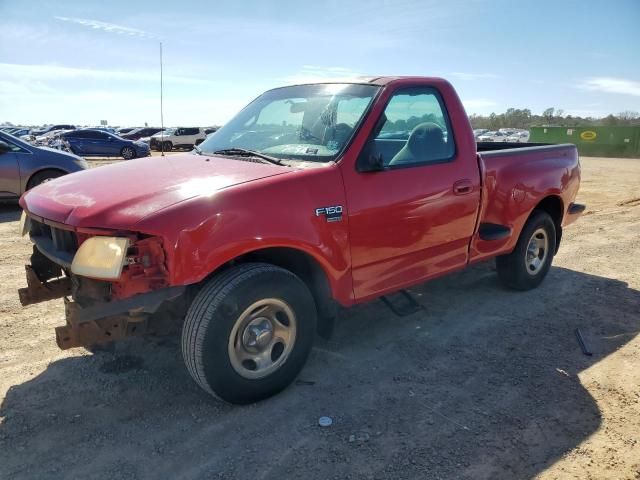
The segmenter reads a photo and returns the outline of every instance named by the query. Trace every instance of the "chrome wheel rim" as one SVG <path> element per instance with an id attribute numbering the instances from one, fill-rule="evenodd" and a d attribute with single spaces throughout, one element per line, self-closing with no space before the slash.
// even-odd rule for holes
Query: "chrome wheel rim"
<path id="1" fill-rule="evenodd" d="M 540 272 L 544 266 L 549 252 L 549 240 L 546 230 L 542 228 L 538 228 L 533 234 L 527 246 L 525 257 L 525 264 L 527 272 L 531 275 L 535 275 Z"/>
<path id="2" fill-rule="evenodd" d="M 235 371 L 244 378 L 253 379 L 262 378 L 271 374 L 282 366 L 286 361 L 294 346 L 297 326 L 295 314 L 288 304 L 279 299 L 268 298 L 260 300 L 252 304 L 239 316 L 230 334 L 228 345 L 228 353 L 231 364 Z"/>

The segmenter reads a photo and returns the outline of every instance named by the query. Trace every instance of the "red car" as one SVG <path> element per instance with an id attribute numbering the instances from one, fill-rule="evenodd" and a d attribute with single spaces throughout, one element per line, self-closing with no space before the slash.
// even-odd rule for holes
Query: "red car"
<path id="1" fill-rule="evenodd" d="M 575 220 L 585 208 L 574 202 L 580 184 L 580 165 L 574 145 L 477 144 L 462 104 L 452 86 L 443 79 L 384 77 L 358 83 L 332 83 L 292 86 L 271 90 L 259 97 L 191 153 L 124 162 L 56 179 L 27 192 L 22 198 L 24 234 L 28 232 L 35 246 L 27 274 L 28 287 L 19 291 L 23 305 L 65 296 L 67 324 L 55 330 L 60 348 L 98 345 L 133 335 L 145 335 L 181 329 L 184 360 L 195 381 L 206 391 L 234 404 L 264 399 L 286 387 L 303 367 L 317 332 L 328 336 L 337 309 L 381 297 L 481 261 L 496 258 L 498 277 L 507 287 L 520 290 L 535 288 L 545 278 L 560 244 L 563 228 Z"/>

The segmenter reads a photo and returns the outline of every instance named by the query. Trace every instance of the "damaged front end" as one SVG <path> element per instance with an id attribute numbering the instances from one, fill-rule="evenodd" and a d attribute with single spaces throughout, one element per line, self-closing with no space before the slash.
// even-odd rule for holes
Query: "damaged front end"
<path id="1" fill-rule="evenodd" d="M 169 286 L 162 239 L 125 232 L 115 232 L 93 229 L 77 229 L 30 215 L 21 222 L 22 234 L 28 234 L 34 244 L 30 265 L 26 265 L 27 287 L 18 290 L 22 306 L 64 297 L 66 325 L 55 328 L 58 347 L 65 349 L 82 346 L 91 347 L 132 336 L 161 335 L 173 332 L 177 327 L 175 319 L 181 319 L 185 310 L 185 286 Z M 121 247 L 120 257 L 111 263 L 104 256 Z M 104 278 L 90 278 L 77 272 L 100 275 Z M 78 257 L 82 257 L 83 262 L 78 262 Z"/>

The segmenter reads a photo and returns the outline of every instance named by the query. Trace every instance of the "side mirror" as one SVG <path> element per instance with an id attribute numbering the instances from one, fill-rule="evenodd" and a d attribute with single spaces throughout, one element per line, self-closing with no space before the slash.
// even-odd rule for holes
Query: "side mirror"
<path id="1" fill-rule="evenodd" d="M 11 149 L 10 145 L 3 141 L 0 141 L 0 154 L 4 154 L 10 152 L 11 150 Z"/>
<path id="2" fill-rule="evenodd" d="M 375 145 L 374 141 L 368 141 L 358 158 L 357 165 L 357 172 L 376 172 L 384 170 L 384 162 L 382 154 L 376 151 Z"/>

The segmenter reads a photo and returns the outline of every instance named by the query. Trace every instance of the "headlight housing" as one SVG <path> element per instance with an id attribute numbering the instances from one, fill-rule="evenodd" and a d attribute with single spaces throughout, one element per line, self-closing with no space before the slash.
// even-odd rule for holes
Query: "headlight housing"
<path id="1" fill-rule="evenodd" d="M 19 230 L 20 236 L 24 236 L 28 232 L 30 227 L 29 222 L 29 218 L 24 210 L 23 210 L 21 214 L 19 226 Z"/>
<path id="2" fill-rule="evenodd" d="M 96 236 L 87 239 L 81 244 L 72 261 L 71 270 L 75 275 L 108 280 L 115 280 L 119 278 L 125 263 L 127 250 L 130 242 L 128 238 L 118 237 Z"/>

